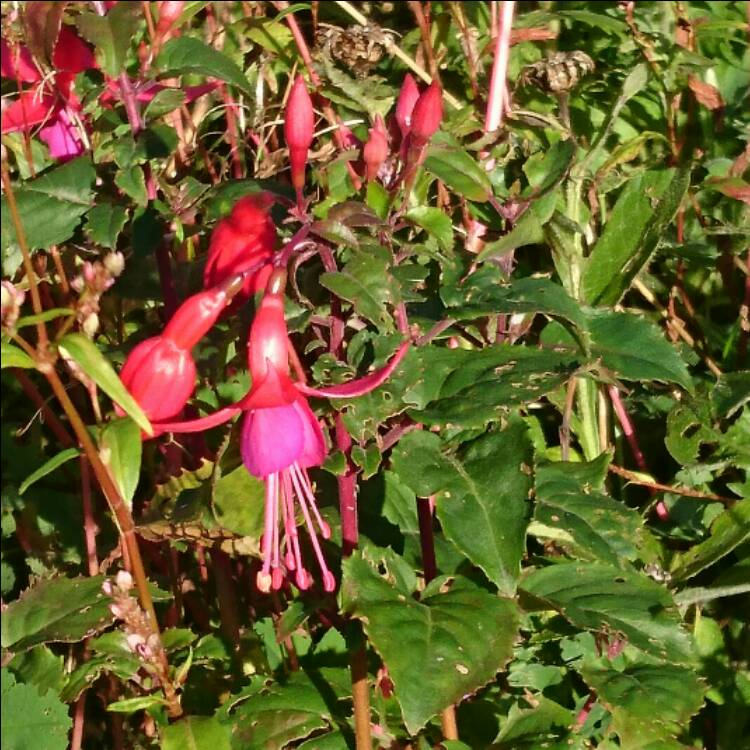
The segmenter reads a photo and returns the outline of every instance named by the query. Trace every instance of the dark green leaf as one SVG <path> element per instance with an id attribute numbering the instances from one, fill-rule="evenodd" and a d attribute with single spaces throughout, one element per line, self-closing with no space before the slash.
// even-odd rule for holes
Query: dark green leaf
<path id="1" fill-rule="evenodd" d="M 642 172 L 632 178 L 623 191 L 613 209 L 602 235 L 594 247 L 587 261 L 582 280 L 583 291 L 586 299 L 591 305 L 612 305 L 619 301 L 637 275 L 647 264 L 664 232 L 679 208 L 690 182 L 690 171 L 686 168 Z"/>
<path id="2" fill-rule="evenodd" d="M 117 245 L 117 240 L 128 219 L 128 212 L 124 207 L 106 202 L 97 204 L 88 212 L 85 230 L 93 242 L 105 248 L 114 249 Z"/>
<path id="3" fill-rule="evenodd" d="M 432 433 L 417 431 L 409 433 L 398 444 L 392 455 L 392 465 L 399 478 L 421 497 L 435 496 L 436 511 L 446 537 L 493 581 L 504 595 L 513 595 L 523 553 L 529 507 L 528 496 L 531 486 L 532 447 L 523 422 L 515 420 L 501 432 L 492 433 L 472 442 L 467 449 L 458 455 L 442 450 L 439 437 Z"/>
<path id="4" fill-rule="evenodd" d="M 19 488 L 18 492 L 21 496 L 30 486 L 68 461 L 79 456 L 80 452 L 78 448 L 71 447 L 64 450 L 52 457 L 25 479 Z"/>
<path id="5" fill-rule="evenodd" d="M 165 727 L 161 734 L 161 750 L 230 750 L 230 733 L 231 727 L 227 724 L 220 723 L 216 717 L 198 716 L 188 716 L 178 722 Z"/>
<path id="6" fill-rule="evenodd" d="M 445 183 L 448 187 L 469 200 L 479 202 L 486 202 L 492 193 L 491 186 L 487 174 L 471 155 L 459 147 L 450 139 L 445 136 L 436 136 L 428 149 L 428 154 L 424 164 L 426 170 Z"/>
<path id="7" fill-rule="evenodd" d="M 512 706 L 501 731 L 492 745 L 500 750 L 518 750 L 522 748 L 532 748 L 549 746 L 551 740 L 558 739 L 570 725 L 573 719 L 572 712 L 553 701 L 542 696 L 535 697 L 534 706 L 527 709 L 520 708 L 518 704 Z"/>
<path id="8" fill-rule="evenodd" d="M 60 350 L 78 364 L 86 375 L 87 375 L 149 435 L 153 432 L 148 419 L 140 407 L 130 394 L 122 383 L 109 362 L 94 344 L 84 336 L 84 334 L 69 334 L 62 338 L 59 344 Z"/>
<path id="9" fill-rule="evenodd" d="M 0 690 L 2 696 L 3 720 L 0 724 L 0 733 L 3 750 L 65 750 L 68 746 L 68 734 L 73 722 L 68 715 L 68 709 L 52 690 L 41 694 L 34 686 L 16 682 L 10 670 L 2 669 L 2 682 Z"/>
<path id="10" fill-rule="evenodd" d="M 688 662 L 691 657 L 691 644 L 689 636 L 681 627 L 674 603 L 668 590 L 642 574 L 599 563 L 571 563 L 565 562 L 536 570 L 519 583 L 523 590 L 548 603 L 578 627 L 588 629 L 622 633 L 635 646 L 650 654 L 675 662 Z"/>
<path id="11" fill-rule="evenodd" d="M 526 161 L 523 168 L 531 184 L 521 196 L 526 199 L 531 199 L 546 193 L 560 183 L 569 170 L 576 152 L 576 145 L 572 139 L 557 142 L 549 149 L 531 157 Z"/>
<path id="12" fill-rule="evenodd" d="M 412 735 L 420 730 L 433 715 L 490 681 L 510 658 L 517 629 L 517 614 L 514 602 L 493 596 L 464 579 L 456 580 L 448 593 L 427 593 L 418 601 L 402 593 L 383 578 L 359 555 L 355 554 L 344 561 L 342 596 L 345 608 L 361 620 L 372 643 L 384 660 L 394 684 L 407 729 Z"/>
<path id="13" fill-rule="evenodd" d="M 449 253 L 453 248 L 453 230 L 451 217 L 438 208 L 423 206 L 419 206 L 409 210 L 405 215 L 405 219 L 412 222 L 434 236 L 443 250 Z"/>
<path id="14" fill-rule="evenodd" d="M 731 417 L 737 410 L 750 401 L 750 370 L 724 373 L 720 376 L 711 392 L 710 398 L 715 414 L 720 417 Z"/>
<path id="15" fill-rule="evenodd" d="M 229 57 L 198 39 L 187 36 L 182 36 L 168 41 L 155 61 L 156 67 L 166 74 L 174 75 L 183 74 L 196 74 L 216 78 L 233 85 L 252 95 L 252 90 L 247 79 L 242 71 Z"/>
<path id="16" fill-rule="evenodd" d="M 131 3 L 117 3 L 104 17 L 92 12 L 79 13 L 75 20 L 81 35 L 95 46 L 98 63 L 104 72 L 111 78 L 117 78 L 124 67 L 127 54 L 131 46 L 136 29 L 141 18 L 141 9 Z"/>
<path id="17" fill-rule="evenodd" d="M 145 207 L 148 202 L 148 197 L 143 170 L 141 166 L 137 164 L 130 167 L 121 169 L 115 176 L 115 184 L 129 197 L 138 205 Z"/>

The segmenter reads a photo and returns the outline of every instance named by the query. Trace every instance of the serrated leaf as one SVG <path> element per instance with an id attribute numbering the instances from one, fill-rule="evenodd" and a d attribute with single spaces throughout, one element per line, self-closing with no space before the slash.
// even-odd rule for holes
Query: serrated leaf
<path id="1" fill-rule="evenodd" d="M 96 204 L 87 214 L 85 230 L 93 242 L 105 248 L 114 249 L 117 244 L 117 240 L 128 219 L 128 213 L 125 207 L 105 202 Z"/>
<path id="2" fill-rule="evenodd" d="M 493 596 L 464 579 L 457 579 L 449 592 L 425 595 L 418 601 L 402 593 L 381 577 L 369 563 L 356 553 L 343 562 L 342 597 L 345 609 L 363 621 L 368 637 L 383 659 L 389 671 L 408 731 L 414 735 L 438 712 L 489 682 L 510 658 L 517 631 L 517 612 L 514 602 Z"/>
<path id="3" fill-rule="evenodd" d="M 265 486 L 263 482 L 250 474 L 243 465 L 221 477 L 215 482 L 212 492 L 212 503 L 215 516 L 222 528 L 245 537 L 244 542 L 253 541 L 255 547 L 259 550 L 260 539 L 263 528 L 263 515 Z"/>
<path id="4" fill-rule="evenodd" d="M 469 200 L 479 202 L 486 202 L 492 193 L 491 185 L 487 174 L 473 157 L 459 146 L 451 139 L 443 134 L 439 134 L 434 137 L 429 147 L 424 164 L 425 169 L 443 182 L 451 189 Z"/>
<path id="5" fill-rule="evenodd" d="M 141 408 L 122 383 L 109 362 L 94 344 L 82 334 L 73 333 L 65 336 L 59 342 L 59 348 L 65 355 L 69 357 L 116 403 L 149 435 L 153 434 L 150 422 Z"/>
<path id="6" fill-rule="evenodd" d="M 141 464 L 142 446 L 139 426 L 130 418 L 121 418 L 108 423 L 102 431 L 99 441 L 100 455 L 103 461 L 108 468 L 125 502 L 130 507 L 139 481 Z"/>
<path id="7" fill-rule="evenodd" d="M 241 69 L 226 55 L 196 38 L 187 36 L 182 36 L 168 41 L 156 59 L 155 64 L 163 73 L 172 75 L 187 74 L 197 74 L 216 78 L 237 87 L 250 95 L 253 93 L 249 83 Z"/>
<path id="8" fill-rule="evenodd" d="M 513 705 L 509 711 L 507 719 L 492 745 L 500 750 L 517 750 L 523 747 L 543 747 L 548 746 L 552 740 L 560 739 L 574 719 L 572 712 L 555 702 L 541 695 L 535 698 L 535 706 L 523 710 L 518 704 Z"/>
<path id="9" fill-rule="evenodd" d="M 447 252 L 451 251 L 454 243 L 451 217 L 438 208 L 423 206 L 419 206 L 411 209 L 405 214 L 405 219 L 415 224 L 434 236 L 443 250 Z"/>
<path id="10" fill-rule="evenodd" d="M 399 478 L 420 497 L 435 496 L 436 512 L 446 537 L 496 584 L 502 595 L 513 595 L 524 549 L 527 520 L 530 508 L 528 497 L 531 485 L 532 446 L 527 436 L 525 423 L 514 419 L 503 431 L 491 433 L 470 443 L 467 450 L 455 455 L 442 449 L 439 437 L 433 433 L 415 430 L 400 440 L 392 455 L 392 466 Z"/>
<path id="11" fill-rule="evenodd" d="M 674 662 L 688 662 L 691 658 L 691 640 L 682 628 L 672 597 L 667 589 L 642 574 L 599 563 L 579 563 L 565 562 L 536 570 L 518 584 L 522 590 L 548 603 L 576 626 L 582 628 L 622 633 L 633 645 L 654 656 Z"/>
<path id="12" fill-rule="evenodd" d="M 138 205 L 145 207 L 148 202 L 148 195 L 143 168 L 138 164 L 124 168 L 118 171 L 114 179 L 116 185 L 129 197 Z"/>
<path id="13" fill-rule="evenodd" d="M 591 352 L 594 357 L 600 357 L 603 365 L 614 372 L 617 377 L 627 380 L 654 380 L 677 383 L 688 391 L 692 391 L 692 382 L 685 363 L 676 350 L 664 337 L 659 328 L 652 323 L 634 314 L 603 311 L 589 313 L 589 329 L 591 337 Z"/>
<path id="14" fill-rule="evenodd" d="M 3 669 L 0 690 L 3 708 L 3 720 L 0 724 L 0 733 L 3 750 L 65 750 L 68 746 L 68 734 L 73 722 L 68 715 L 68 707 L 60 701 L 55 692 L 48 691 L 41 694 L 34 686 L 16 682 L 15 678 L 8 669 Z"/>
<path id="15" fill-rule="evenodd" d="M 687 580 L 729 554 L 739 545 L 750 539 L 750 498 L 746 498 L 729 507 L 715 519 L 711 527 L 710 537 L 686 551 L 677 553 L 673 558 L 670 570 L 673 578 L 677 580 Z"/>
<path id="16" fill-rule="evenodd" d="M 14 345 L 4 341 L 0 343 L 0 361 L 3 369 L 9 367 L 16 367 L 24 369 L 35 369 L 36 366 L 33 360 L 25 351 Z"/>
<path id="17" fill-rule="evenodd" d="M 92 199 L 91 188 L 96 174 L 89 158 L 84 156 L 52 169 L 39 177 L 28 181 L 16 188 L 14 193 L 20 219 L 30 250 L 47 249 L 53 245 L 62 243 L 70 239 L 78 226 L 81 216 L 89 209 Z M 21 253 L 5 195 L 0 200 L 2 222 L 2 231 L 0 235 L 0 247 L 2 251 L 3 271 L 5 275 L 13 275 L 21 263 Z"/>
<path id="18" fill-rule="evenodd" d="M 354 251 L 351 258 L 341 271 L 322 273 L 319 281 L 326 288 L 353 305 L 355 311 L 386 332 L 393 330 L 393 323 L 385 304 L 392 301 L 393 281 L 388 271 L 389 255 L 382 247 L 365 245 L 361 251 Z"/>
<path id="19" fill-rule="evenodd" d="M 78 448 L 71 447 L 63 450 L 47 461 L 24 480 L 20 486 L 18 491 L 21 496 L 30 486 L 68 461 L 79 456 L 80 452 Z"/>
<path id="20" fill-rule="evenodd" d="M 117 3 L 104 17 L 92 12 L 84 12 L 77 15 L 76 24 L 82 36 L 94 45 L 98 63 L 104 72 L 111 78 L 117 78 L 122 70 L 137 27 L 141 19 L 140 8 L 130 3 Z"/>
<path id="21" fill-rule="evenodd" d="M 630 180 L 618 199 L 601 236 L 588 257 L 582 279 L 582 287 L 586 301 L 593 305 L 614 305 L 630 287 L 631 283 L 648 262 L 664 232 L 679 208 L 690 182 L 690 168 L 648 171 L 638 174 Z"/>
<path id="22" fill-rule="evenodd" d="M 638 513 L 598 490 L 602 483 L 602 469 L 605 476 L 610 459 L 608 452 L 591 462 L 570 463 L 566 462 L 540 464 L 536 471 L 536 489 L 537 503 L 535 507 L 534 520 L 549 527 L 564 530 L 573 539 L 576 551 L 585 558 L 597 560 L 619 566 L 626 560 L 635 560 L 644 522 Z"/>
<path id="23" fill-rule="evenodd" d="M 750 401 L 750 370 L 722 373 L 711 392 L 710 399 L 715 414 L 720 417 L 731 417 L 737 410 Z"/>
<path id="24" fill-rule="evenodd" d="M 311 733 L 328 727 L 332 720 L 330 712 L 320 692 L 304 672 L 294 672 L 282 686 L 263 677 L 254 677 L 250 686 L 237 696 L 229 696 L 228 707 L 234 706 L 239 700 L 244 701 L 232 711 L 232 750 L 254 747 L 270 750 L 283 750 L 292 742 L 308 737 Z"/>
<path id="25" fill-rule="evenodd" d="M 111 599 L 105 596 L 101 590 L 104 576 L 88 577 L 43 579 L 22 594 L 20 598 L 10 603 L 4 613 L 0 626 L 2 634 L 2 646 L 18 651 L 30 648 L 36 644 L 48 641 L 77 642 L 112 623 L 112 617 L 108 607 Z"/>

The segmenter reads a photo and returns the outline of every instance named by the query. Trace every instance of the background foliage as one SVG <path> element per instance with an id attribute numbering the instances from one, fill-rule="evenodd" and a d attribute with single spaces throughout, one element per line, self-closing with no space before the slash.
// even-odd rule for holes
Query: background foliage
<path id="1" fill-rule="evenodd" d="M 20 245 L 4 191 L 2 207 L 3 274 L 27 295 L 18 321 L 3 328 L 2 643 L 3 746 L 10 749 L 109 748 L 354 748 L 352 678 L 366 669 L 373 741 L 380 748 L 432 747 L 448 735 L 445 710 L 455 705 L 459 739 L 443 739 L 444 748 L 741 748 L 750 734 L 747 593 L 750 589 L 750 417 L 748 237 L 748 21 L 745 2 L 517 3 L 508 75 L 513 105 L 498 133 L 482 133 L 492 56 L 490 2 L 427 2 L 430 47 L 444 87 L 454 98 L 410 194 L 390 193 L 380 180 L 358 187 L 359 150 L 337 145 L 321 116 L 307 176 L 316 241 L 333 252 L 337 269 L 326 271 L 318 254 L 296 263 L 286 318 L 313 383 L 337 383 L 386 361 L 400 341 L 393 313 L 405 302 L 414 346 L 388 382 L 371 394 L 333 405 L 316 401 L 316 413 L 332 429 L 337 408 L 354 442 L 346 454 L 336 449 L 313 479 L 334 533 L 325 550 L 341 584 L 335 594 L 289 588 L 271 597 L 255 590 L 263 490 L 239 463 L 236 426 L 141 443 L 136 423 L 115 417 L 111 398 L 126 406 L 115 372 L 136 343 L 164 328 L 164 304 L 198 290 L 210 231 L 240 196 L 263 189 L 290 197 L 280 114 L 301 53 L 287 21 L 295 18 L 312 48 L 322 96 L 363 141 L 375 115 L 390 113 L 406 69 L 402 60 L 377 43 L 371 61 L 340 30 L 356 24 L 344 3 L 185 3 L 170 39 L 156 46 L 142 6 L 158 20 L 157 4 L 120 3 L 101 16 L 93 3 L 20 3 L 3 3 L 3 39 L 24 43 L 45 68 L 61 21 L 92 44 L 98 66 L 76 73 L 75 88 L 89 140 L 83 156 L 57 164 L 35 132 L 3 134 L 3 155 L 40 284 L 56 368 L 133 513 L 184 715 L 170 721 L 160 689 L 112 616 L 101 584 L 122 566 L 117 529 L 37 360 L 19 346 L 38 343 Z M 244 347 L 253 304 L 220 322 L 196 349 L 200 384 L 192 405 L 196 415 L 236 401 L 249 386 Z M 373 29 L 390 29 L 398 47 L 425 69 L 431 64 L 410 3 L 357 3 Z M 336 482 L 350 461 L 358 481 L 359 548 L 343 560 Z M 115 249 L 125 256 L 125 271 L 93 302 L 71 279 Z M 124 77 L 141 93 L 156 81 L 172 85 L 137 103 L 143 126 L 137 133 L 111 83 Z M 345 347 L 329 350 L 330 322 L 345 321 Z M 300 223 L 276 206 L 278 230 L 288 239 Z M 19 82 L 3 78 L 3 96 L 13 100 Z M 194 99 L 190 88 L 216 83 Z"/>

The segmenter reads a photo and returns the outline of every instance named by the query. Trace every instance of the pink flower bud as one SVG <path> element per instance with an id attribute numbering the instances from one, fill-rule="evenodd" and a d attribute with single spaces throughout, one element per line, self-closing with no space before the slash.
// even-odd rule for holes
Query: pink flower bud
<path id="1" fill-rule="evenodd" d="M 412 144 L 417 147 L 423 147 L 439 128 L 443 116 L 442 101 L 442 92 L 438 83 L 434 81 L 421 95 L 415 105 L 412 113 L 410 135 Z"/>
<path id="2" fill-rule="evenodd" d="M 180 17 L 183 11 L 185 3 L 184 0 L 179 0 L 175 1 L 169 0 L 156 3 L 159 10 L 159 18 L 156 29 L 157 36 L 164 36 L 171 28 Z"/>
<path id="3" fill-rule="evenodd" d="M 420 93 L 416 83 L 411 75 L 407 73 L 403 81 L 396 107 L 395 117 L 402 135 L 404 139 L 409 132 L 412 120 L 412 113 L 417 102 L 420 97 Z"/>
<path id="4" fill-rule="evenodd" d="M 227 303 L 227 293 L 223 287 L 216 287 L 191 296 L 178 308 L 164 329 L 163 338 L 171 340 L 177 348 L 189 351 L 194 347 L 216 322 Z"/>
<path id="5" fill-rule="evenodd" d="M 298 75 L 292 87 L 285 112 L 284 130 L 286 141 L 290 151 L 290 160 L 292 183 L 296 190 L 301 191 L 304 185 L 305 168 L 308 150 L 313 140 L 314 128 L 314 115 L 312 103 L 303 77 Z"/>
<path id="6" fill-rule="evenodd" d="M 375 126 L 369 130 L 369 139 L 365 145 L 363 151 L 363 156 L 366 166 L 366 176 L 368 181 L 376 179 L 380 168 L 388 156 L 389 151 L 387 134 L 382 117 L 378 115 L 375 121 Z"/>

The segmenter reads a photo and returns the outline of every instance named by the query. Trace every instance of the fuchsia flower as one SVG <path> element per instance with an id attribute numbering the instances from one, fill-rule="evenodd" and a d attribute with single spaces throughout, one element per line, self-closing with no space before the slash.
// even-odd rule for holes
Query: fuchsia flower
<path id="1" fill-rule="evenodd" d="M 22 90 L 17 99 L 3 110 L 2 132 L 27 131 L 37 125 L 44 125 L 39 132 L 39 136 L 48 146 L 52 157 L 59 160 L 69 160 L 84 152 L 84 139 L 75 123 L 82 106 L 73 92 L 75 74 L 96 66 L 93 54 L 90 49 L 68 25 L 62 25 L 52 55 L 55 74 L 53 86 L 44 82 L 41 71 L 37 68 L 28 50 L 24 46 L 13 50 L 3 39 L 0 48 L 2 60 L 0 70 L 3 77 L 12 79 L 18 82 L 38 84 L 35 89 Z"/>
<path id="2" fill-rule="evenodd" d="M 377 115 L 375 121 L 374 127 L 369 130 L 369 138 L 363 149 L 363 156 L 366 167 L 366 177 L 369 182 L 376 179 L 380 168 L 387 158 L 389 151 L 387 134 L 384 122 L 381 116 Z"/>
<path id="3" fill-rule="evenodd" d="M 443 114 L 442 103 L 442 91 L 438 83 L 434 81 L 421 95 L 417 101 L 411 114 L 411 124 L 409 133 L 411 142 L 414 147 L 423 147 L 437 131 L 441 123 Z"/>
<path id="4" fill-rule="evenodd" d="M 307 589 L 313 582 L 302 557 L 296 517 L 299 508 L 322 576 L 323 587 L 327 592 L 335 589 L 336 582 L 326 563 L 318 537 L 329 538 L 330 529 L 319 513 L 307 470 L 323 463 L 328 452 L 321 426 L 308 404 L 307 397 L 352 397 L 369 392 L 384 382 L 406 354 L 410 342 L 404 343 L 385 367 L 363 378 L 338 386 L 316 389 L 290 379 L 288 351 L 291 346 L 284 317 L 284 297 L 285 271 L 278 269 L 271 274 L 266 291 L 251 328 L 248 343 L 248 355 L 252 384 L 250 391 L 240 402 L 201 419 L 178 423 L 153 424 L 161 432 L 197 432 L 220 424 L 245 411 L 241 437 L 241 454 L 247 471 L 265 482 L 265 515 L 262 548 L 263 564 L 255 582 L 262 592 L 279 589 L 289 572 L 300 589 Z"/>
<path id="5" fill-rule="evenodd" d="M 174 314 L 161 335 L 149 338 L 137 345 L 129 354 L 120 373 L 120 379 L 152 422 L 172 418 L 184 407 L 194 390 L 196 377 L 196 369 L 191 350 L 213 325 L 231 297 L 242 282 L 242 277 L 235 277 L 222 286 L 190 296 Z M 154 430 L 154 436 L 161 434 L 158 430 Z"/>
<path id="6" fill-rule="evenodd" d="M 401 132 L 402 138 L 405 139 L 409 132 L 411 125 L 412 113 L 417 102 L 420 97 L 419 89 L 413 77 L 408 72 L 404 78 L 397 103 L 396 107 L 395 118 Z"/>
<path id="7" fill-rule="evenodd" d="M 305 168 L 309 149 L 313 139 L 314 131 L 314 113 L 312 103 L 303 77 L 298 75 L 292 87 L 285 111 L 284 132 L 290 154 L 291 182 L 300 197 L 304 186 L 305 176 Z"/>

